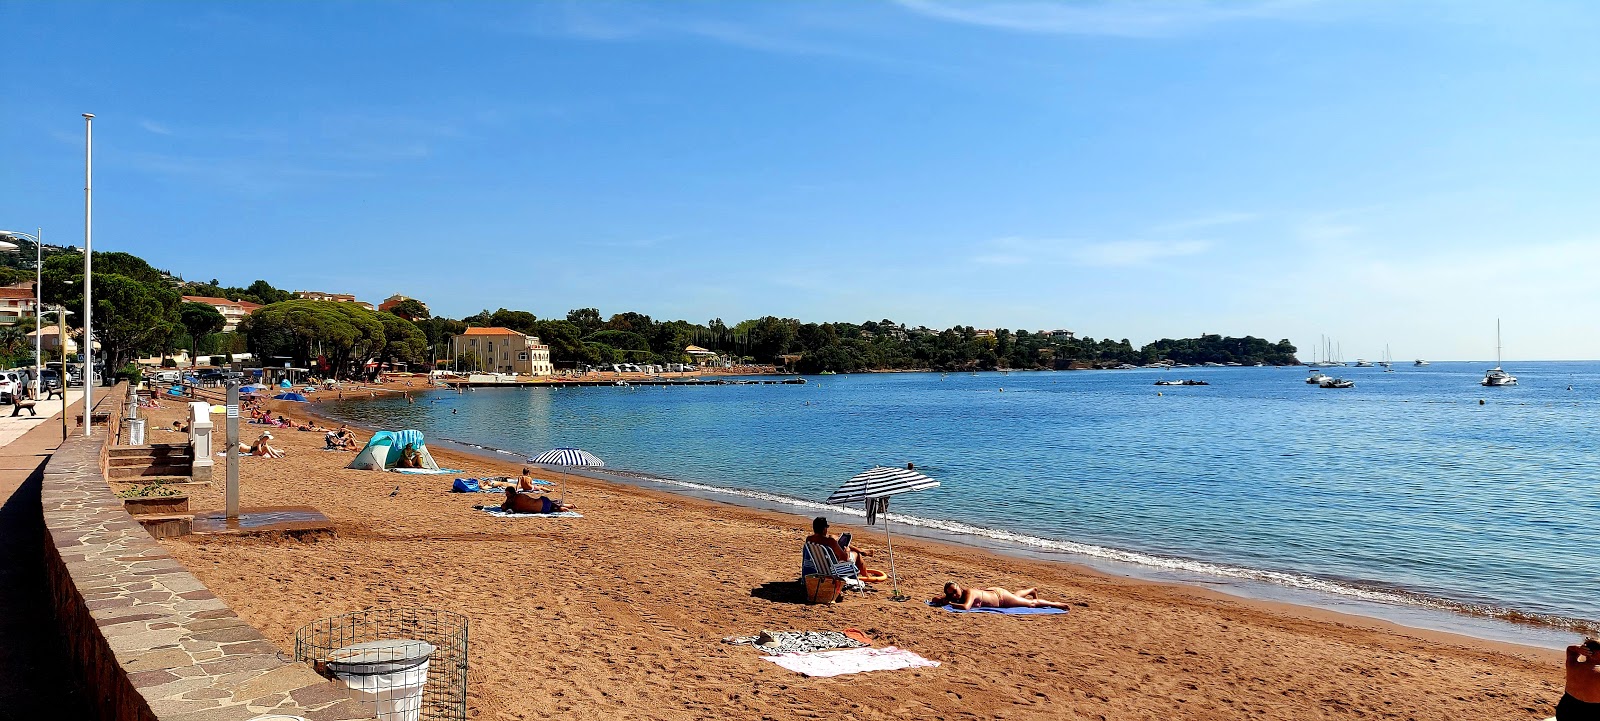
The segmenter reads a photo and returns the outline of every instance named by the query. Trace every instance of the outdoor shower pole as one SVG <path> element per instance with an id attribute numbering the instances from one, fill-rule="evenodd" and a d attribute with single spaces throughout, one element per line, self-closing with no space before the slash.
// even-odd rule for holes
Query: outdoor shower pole
<path id="1" fill-rule="evenodd" d="M 239 513 L 239 417 L 240 387 L 236 381 L 229 380 L 226 385 L 225 408 L 225 428 L 227 449 L 226 453 L 225 492 L 226 515 L 229 520 L 237 520 Z"/>
<path id="2" fill-rule="evenodd" d="M 63 443 L 67 438 L 69 433 L 68 428 L 68 393 L 65 344 L 66 338 L 65 307 L 59 305 L 55 307 L 58 320 L 58 348 L 60 359 L 60 372 L 57 377 L 61 385 L 62 423 Z M 40 382 L 43 378 L 41 373 Z"/>
<path id="3" fill-rule="evenodd" d="M 92 119 L 96 116 L 84 112 L 85 126 L 85 233 L 83 294 L 84 302 L 83 334 L 84 384 L 84 437 L 90 436 L 92 429 L 93 386 L 95 379 L 92 357 L 92 281 L 91 270 L 92 248 L 91 240 L 92 198 Z M 63 363 L 63 379 L 65 374 L 65 363 Z"/>

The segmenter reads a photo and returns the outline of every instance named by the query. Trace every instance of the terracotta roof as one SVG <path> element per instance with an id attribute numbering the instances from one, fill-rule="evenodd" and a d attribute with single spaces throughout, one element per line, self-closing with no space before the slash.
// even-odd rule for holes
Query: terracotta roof
<path id="1" fill-rule="evenodd" d="M 247 312 L 250 312 L 263 307 L 263 304 L 240 300 L 235 302 L 240 308 Z"/>
<path id="2" fill-rule="evenodd" d="M 196 296 L 182 296 L 182 299 L 187 302 L 193 302 L 214 305 L 237 305 L 238 301 L 233 301 L 226 298 L 218 297 Z"/>
<path id="3" fill-rule="evenodd" d="M 0 299 L 34 299 L 35 295 L 31 288 L 0 287 Z"/>
<path id="4" fill-rule="evenodd" d="M 461 335 L 505 335 L 512 334 L 520 336 L 525 335 L 521 333 L 508 328 L 498 327 L 468 327 Z"/>

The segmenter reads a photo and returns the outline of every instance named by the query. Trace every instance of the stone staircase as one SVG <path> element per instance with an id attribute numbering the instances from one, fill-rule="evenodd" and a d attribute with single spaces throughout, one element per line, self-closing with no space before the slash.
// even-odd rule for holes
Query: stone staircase
<path id="1" fill-rule="evenodd" d="M 108 462 L 108 480 L 151 480 L 162 479 L 188 481 L 192 470 L 192 456 L 188 443 L 152 444 L 148 446 L 113 447 L 109 449 Z"/>

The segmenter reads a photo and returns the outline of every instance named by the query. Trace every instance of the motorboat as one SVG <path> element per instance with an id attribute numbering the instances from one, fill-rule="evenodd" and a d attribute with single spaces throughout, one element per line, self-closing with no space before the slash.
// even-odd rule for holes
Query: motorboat
<path id="1" fill-rule="evenodd" d="M 1413 364 L 1416 367 L 1421 367 L 1431 365 L 1428 361 L 1420 359 L 1416 359 Z"/>
<path id="2" fill-rule="evenodd" d="M 1322 388 L 1353 388 L 1356 383 L 1352 380 L 1342 379 L 1338 378 L 1326 377 L 1318 384 Z"/>
<path id="3" fill-rule="evenodd" d="M 1374 364 L 1370 362 L 1363 359 L 1357 359 L 1353 367 L 1360 368 L 1369 368 L 1374 367 Z"/>
<path id="4" fill-rule="evenodd" d="M 1311 384 L 1319 384 L 1326 380 L 1332 378 L 1318 370 L 1312 370 L 1306 380 L 1306 383 Z"/>
<path id="5" fill-rule="evenodd" d="M 1209 382 L 1190 379 L 1181 380 L 1173 379 L 1171 380 L 1158 380 L 1153 384 L 1159 386 L 1208 386 Z"/>
<path id="6" fill-rule="evenodd" d="M 1500 322 L 1497 318 L 1497 325 L 1496 366 L 1486 371 L 1486 375 L 1480 382 L 1481 386 L 1491 387 L 1512 386 L 1517 385 L 1517 378 L 1502 369 L 1501 364 Z"/>

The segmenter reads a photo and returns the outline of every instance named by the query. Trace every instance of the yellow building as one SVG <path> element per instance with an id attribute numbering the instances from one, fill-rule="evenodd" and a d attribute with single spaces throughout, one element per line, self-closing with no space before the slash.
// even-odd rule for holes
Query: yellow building
<path id="1" fill-rule="evenodd" d="M 471 327 L 451 339 L 451 358 L 462 359 L 461 371 L 476 371 L 533 375 L 551 375 L 553 371 L 548 346 L 541 344 L 538 337 L 528 336 L 508 328 L 494 327 Z"/>

